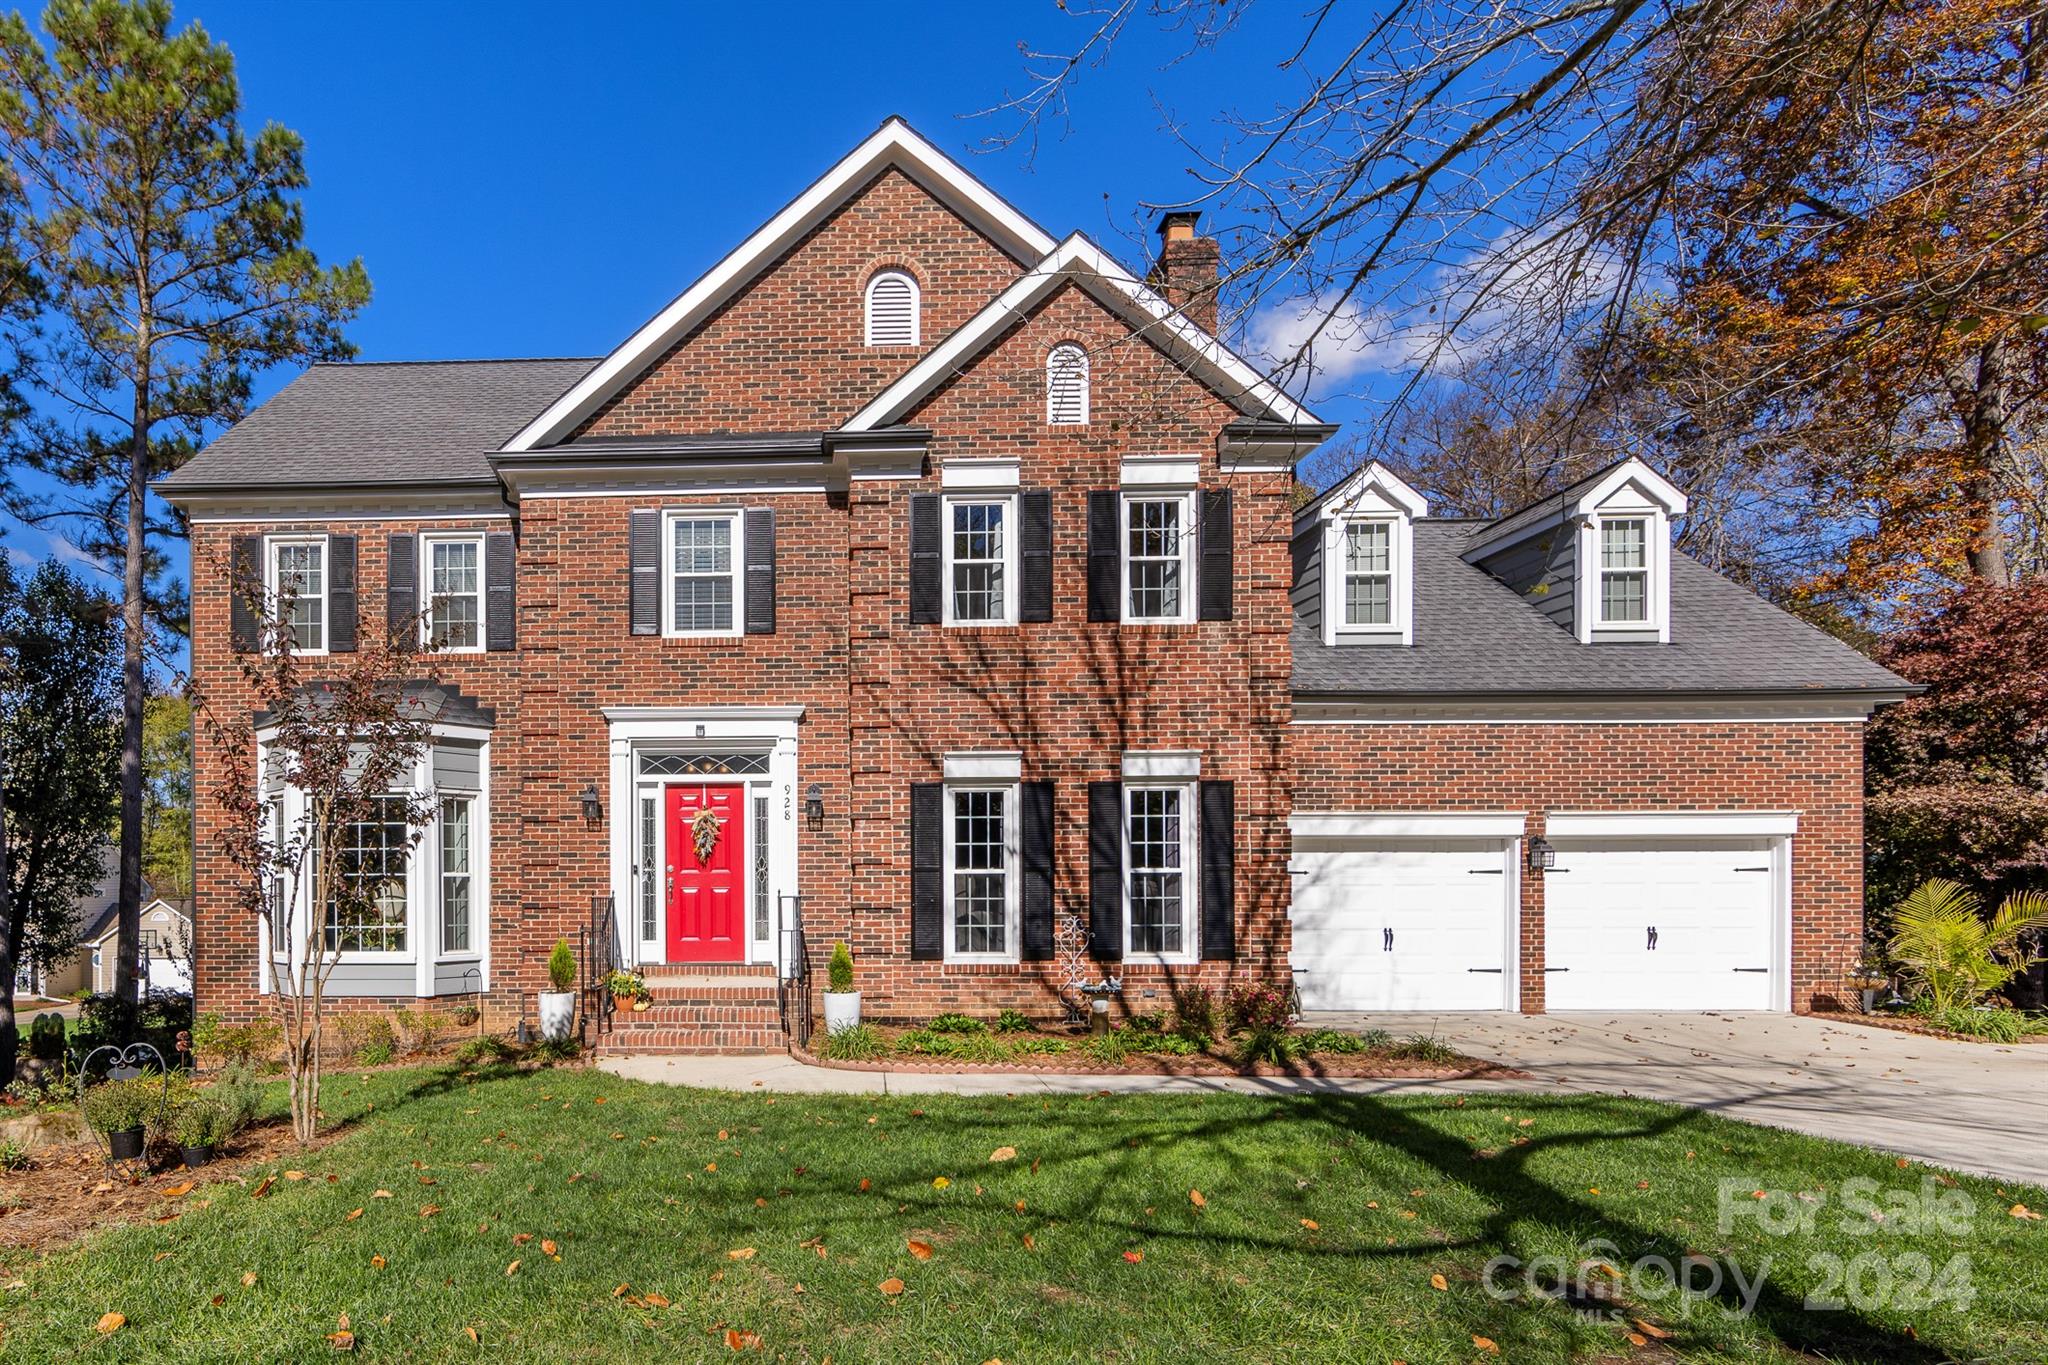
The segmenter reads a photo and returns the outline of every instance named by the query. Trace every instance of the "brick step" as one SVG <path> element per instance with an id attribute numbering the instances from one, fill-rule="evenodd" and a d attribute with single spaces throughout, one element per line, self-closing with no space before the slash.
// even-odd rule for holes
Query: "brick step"
<path id="1" fill-rule="evenodd" d="M 750 1000 L 772 1002 L 778 999 L 777 985 L 773 978 L 753 979 L 713 976 L 667 976 L 647 979 L 649 995 L 657 1002 L 696 1000 L 725 1002 Z"/>
<path id="2" fill-rule="evenodd" d="M 780 1029 L 780 1011 L 774 1002 L 691 1002 L 675 1003 L 658 1001 L 647 1010 L 613 1015 L 614 1028 L 637 1029 L 682 1026 L 709 1028 L 724 1026 L 772 1026 Z"/>
<path id="3" fill-rule="evenodd" d="M 777 971 L 772 963 L 664 963 L 642 965 L 636 969 L 643 978 L 650 983 L 670 977 L 703 977 L 707 976 L 774 979 Z"/>
<path id="4" fill-rule="evenodd" d="M 789 1042 L 779 1028 L 743 1028 L 727 1026 L 714 1028 L 670 1027 L 617 1030 L 598 1039 L 595 1049 L 599 1055 L 766 1054 L 786 1054 Z"/>

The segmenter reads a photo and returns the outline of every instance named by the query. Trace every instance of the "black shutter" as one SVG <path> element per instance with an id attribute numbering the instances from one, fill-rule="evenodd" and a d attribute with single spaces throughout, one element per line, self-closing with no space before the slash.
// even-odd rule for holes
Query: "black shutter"
<path id="1" fill-rule="evenodd" d="M 1206 781 L 1199 783 L 1200 817 L 1199 825 L 1201 956 L 1205 960 L 1234 960 L 1235 954 L 1234 839 L 1234 782 Z"/>
<path id="2" fill-rule="evenodd" d="M 262 538 L 258 536 L 237 536 L 232 538 L 230 551 L 231 573 L 231 634 L 235 652 L 256 652 L 260 647 L 257 607 L 265 588 L 260 561 Z"/>
<path id="3" fill-rule="evenodd" d="M 1021 888 L 1021 958 L 1026 961 L 1051 959 L 1054 954 L 1054 783 L 1047 781 L 1026 781 L 1019 788 L 1023 882 Z"/>
<path id="4" fill-rule="evenodd" d="M 911 959 L 930 961 L 943 959 L 944 935 L 943 886 L 944 813 L 944 789 L 942 783 L 911 783 L 911 812 L 910 829 L 912 890 Z"/>
<path id="5" fill-rule="evenodd" d="M 485 538 L 485 568 L 486 602 L 485 642 L 488 652 L 506 652 L 515 650 L 517 642 L 516 553 L 514 535 L 509 532 L 489 532 Z"/>
<path id="6" fill-rule="evenodd" d="M 394 533 L 387 540 L 387 631 L 393 641 L 404 641 L 415 647 L 420 643 L 420 616 L 417 563 L 418 540 L 414 534 Z"/>
<path id="7" fill-rule="evenodd" d="M 330 535 L 327 539 L 328 581 L 328 650 L 338 653 L 350 653 L 356 651 L 358 606 L 357 577 L 357 537 L 353 535 Z"/>
<path id="8" fill-rule="evenodd" d="M 1120 960 L 1123 954 L 1122 782 L 1090 782 L 1089 787 L 1090 899 L 1089 952 L 1100 960 Z"/>
<path id="9" fill-rule="evenodd" d="M 748 634 L 774 634 L 776 627 L 776 535 L 774 510 L 766 508 L 754 508 L 746 510 L 744 531 L 745 551 L 745 612 L 744 631 Z"/>
<path id="10" fill-rule="evenodd" d="M 1121 576 L 1119 494 L 1114 491 L 1095 491 L 1088 494 L 1088 548 L 1087 619 L 1092 622 L 1115 622 L 1120 620 Z"/>
<path id="11" fill-rule="evenodd" d="M 1022 492 L 1019 501 L 1019 622 L 1050 622 L 1053 618 L 1052 569 L 1052 495 L 1048 490 Z"/>
<path id="12" fill-rule="evenodd" d="M 630 512 L 629 525 L 629 598 L 630 630 L 633 635 L 653 635 L 660 633 L 659 610 L 660 513 L 651 509 L 637 509 Z"/>
<path id="13" fill-rule="evenodd" d="M 1231 620 L 1233 613 L 1233 535 L 1232 492 L 1228 489 L 1208 489 L 1201 494 L 1199 620 Z"/>
<path id="14" fill-rule="evenodd" d="M 934 624 L 942 621 L 941 499 L 939 494 L 919 493 L 910 495 L 910 620 L 912 624 Z"/>

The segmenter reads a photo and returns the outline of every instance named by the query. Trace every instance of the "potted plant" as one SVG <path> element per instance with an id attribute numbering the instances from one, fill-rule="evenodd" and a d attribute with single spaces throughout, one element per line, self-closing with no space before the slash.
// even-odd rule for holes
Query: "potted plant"
<path id="1" fill-rule="evenodd" d="M 622 1011 L 639 1008 L 638 1002 L 647 995 L 647 989 L 643 980 L 637 973 L 616 968 L 608 974 L 605 982 L 606 988 L 613 996 L 616 1008 Z"/>
<path id="2" fill-rule="evenodd" d="M 548 974 L 552 990 L 541 992 L 538 998 L 540 1031 L 543 1040 L 558 1041 L 569 1038 L 574 1022 L 576 998 L 573 988 L 576 970 L 574 954 L 565 940 L 558 940 L 548 958 Z"/>
<path id="3" fill-rule="evenodd" d="M 143 1081 L 139 1078 L 134 1080 L 114 1080 L 89 1088 L 81 1098 L 81 1111 L 87 1123 L 106 1138 L 111 1159 L 132 1160 L 142 1157 L 144 1148 L 145 1125 L 149 1115 L 150 1097 Z"/>
<path id="4" fill-rule="evenodd" d="M 861 1021 L 861 998 L 855 987 L 853 960 L 847 944 L 843 941 L 835 944 L 828 963 L 828 988 L 823 997 L 826 1032 L 829 1036 L 857 1027 Z"/>
<path id="5" fill-rule="evenodd" d="M 213 1157 L 217 1148 L 227 1137 L 231 1122 L 227 1109 L 216 1101 L 203 1096 L 192 1098 L 180 1106 L 173 1118 L 172 1130 L 185 1167 L 197 1167 L 207 1164 Z"/>

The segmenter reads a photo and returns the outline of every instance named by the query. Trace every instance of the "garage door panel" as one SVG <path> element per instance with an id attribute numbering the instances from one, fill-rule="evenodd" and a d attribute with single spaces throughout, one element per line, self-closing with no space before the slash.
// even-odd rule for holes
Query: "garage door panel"
<path id="1" fill-rule="evenodd" d="M 1549 1009 L 1770 1009 L 1774 1003 L 1775 848 L 1769 840 L 1630 842 L 1561 846 L 1545 887 L 1546 998 Z"/>

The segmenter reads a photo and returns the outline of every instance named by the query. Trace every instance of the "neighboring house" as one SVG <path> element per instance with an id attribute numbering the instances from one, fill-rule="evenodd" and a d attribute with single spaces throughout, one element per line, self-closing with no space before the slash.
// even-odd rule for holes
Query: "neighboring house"
<path id="1" fill-rule="evenodd" d="M 110 843 L 101 852 L 101 875 L 90 892 L 78 902 L 79 948 L 43 974 L 40 986 L 42 996 L 59 999 L 83 992 L 106 993 L 114 990 L 119 888 L 118 847 Z M 140 919 L 141 936 L 138 953 L 138 980 L 143 988 L 187 992 L 191 990 L 192 937 L 191 902 L 157 897 L 145 881 Z"/>
<path id="2" fill-rule="evenodd" d="M 383 921 L 331 930 L 344 953 L 329 995 L 388 1003 L 485 991 L 496 1006 L 525 1009 L 552 943 L 593 923 L 656 978 L 664 1001 L 616 1046 L 774 1046 L 773 981 L 801 940 L 814 969 L 835 940 L 850 942 L 871 1017 L 1013 1007 L 1049 1016 L 1075 981 L 1117 975 L 1131 1009 L 1160 1008 L 1177 985 L 1294 975 L 1309 1006 L 1352 1008 L 1804 1008 L 1831 991 L 1860 947 L 1862 723 L 1904 683 L 1671 548 L 1684 493 L 1631 462 L 1491 524 L 1431 518 L 1421 497 L 1375 465 L 1298 509 L 1294 466 L 1332 431 L 1213 336 L 1219 250 L 1188 213 L 1166 215 L 1159 257 L 1142 280 L 1079 234 L 1057 240 L 893 119 L 604 358 L 315 366 L 158 486 L 193 525 L 193 674 L 213 706 L 250 705 L 233 656 L 255 634 L 220 565 L 295 589 L 297 641 L 309 655 L 349 652 L 366 631 L 420 631 L 439 652 L 433 747 L 412 780 L 441 804 Z M 202 795 L 197 814 L 200 1007 L 234 1014 L 263 1008 L 258 925 L 237 912 L 212 838 L 222 814 Z M 196 789 L 210 793 L 233 761 L 200 736 Z M 304 797 L 265 777 L 280 820 L 297 819 Z M 369 823 L 357 837 L 367 857 L 403 832 Z"/>

